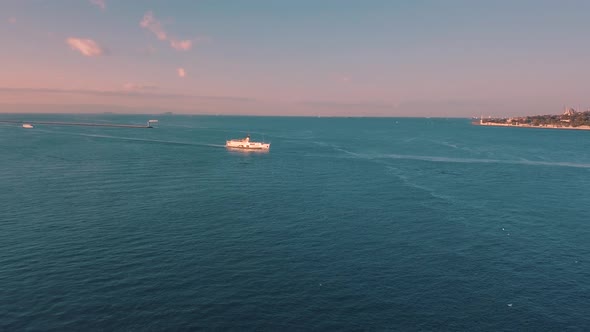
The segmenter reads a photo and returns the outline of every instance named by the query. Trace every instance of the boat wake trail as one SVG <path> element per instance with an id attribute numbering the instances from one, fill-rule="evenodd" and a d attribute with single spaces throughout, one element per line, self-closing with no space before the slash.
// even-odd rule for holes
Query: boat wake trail
<path id="1" fill-rule="evenodd" d="M 468 158 L 458 158 L 434 156 L 403 155 L 400 154 L 386 154 L 382 155 L 374 156 L 371 158 L 386 159 L 394 159 L 417 160 L 433 162 L 456 163 L 469 163 L 473 164 L 478 163 L 503 164 L 520 165 L 543 166 L 563 167 L 584 168 L 590 169 L 590 164 L 586 163 L 564 162 L 538 161 L 534 161 L 525 159 L 513 160 L 490 159 Z"/>
<path id="2" fill-rule="evenodd" d="M 449 203 L 453 203 L 455 201 L 452 197 L 438 193 L 435 189 L 422 185 L 418 184 L 410 179 L 408 175 L 403 174 L 399 168 L 392 166 L 388 165 L 386 168 L 389 174 L 393 175 L 402 181 L 406 186 L 421 190 L 425 192 L 432 197 Z"/>
<path id="3" fill-rule="evenodd" d="M 558 161 L 538 161 L 523 159 L 523 158 L 516 160 L 493 159 L 477 158 L 460 158 L 454 157 L 432 156 L 411 155 L 397 154 L 368 154 L 358 153 L 341 148 L 337 146 L 331 145 L 330 147 L 335 150 L 343 153 L 349 157 L 351 157 L 375 161 L 379 161 L 391 159 L 404 160 L 416 160 L 429 162 L 450 163 L 483 164 L 499 164 L 514 165 L 537 166 L 560 167 L 579 168 L 590 169 L 590 163 L 585 163 Z"/>
<path id="4" fill-rule="evenodd" d="M 140 138 L 124 137 L 107 135 L 93 134 L 73 133 L 59 132 L 44 130 L 35 130 L 45 132 L 58 134 L 79 136 L 95 138 L 100 138 L 116 140 L 129 141 L 143 142 L 150 143 L 167 144 L 174 145 L 197 146 L 203 146 L 221 148 L 225 148 L 225 145 L 216 144 L 198 143 L 188 142 L 174 141 L 164 140 L 146 139 Z"/>

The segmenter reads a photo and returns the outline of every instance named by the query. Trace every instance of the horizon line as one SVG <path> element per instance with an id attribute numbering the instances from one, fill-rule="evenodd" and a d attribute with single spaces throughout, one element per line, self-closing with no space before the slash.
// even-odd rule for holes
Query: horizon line
<path id="1" fill-rule="evenodd" d="M 296 115 L 288 114 L 280 115 L 276 114 L 272 115 L 246 114 L 236 114 L 196 113 L 181 113 L 169 112 L 171 114 L 165 114 L 168 112 L 151 113 L 132 113 L 110 112 L 86 112 L 78 113 L 72 112 L 48 113 L 26 112 L 17 113 L 11 112 L 4 113 L 0 111 L 0 117 L 4 115 L 74 115 L 122 115 L 145 116 L 196 116 L 219 117 L 283 117 L 310 118 L 395 118 L 418 119 L 428 119 L 432 118 L 437 119 L 471 119 L 474 117 L 452 116 L 408 116 L 398 115 L 394 116 L 378 115 L 327 115 L 323 116 L 305 115 Z"/>

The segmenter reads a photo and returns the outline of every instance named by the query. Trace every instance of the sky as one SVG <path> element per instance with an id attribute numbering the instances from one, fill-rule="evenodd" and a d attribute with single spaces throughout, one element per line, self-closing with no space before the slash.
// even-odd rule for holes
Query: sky
<path id="1" fill-rule="evenodd" d="M 383 0 L 250 0 L 246 1 L 194 0 L 1 0 L 0 8 L 0 112 L 86 112 L 226 114 L 331 116 L 424 116 L 441 117 L 502 116 L 561 113 L 564 106 L 586 109 L 590 104 L 589 84 L 584 81 L 590 76 L 590 44 L 587 37 L 590 30 L 590 1 L 502 0 L 491 1 Z"/>

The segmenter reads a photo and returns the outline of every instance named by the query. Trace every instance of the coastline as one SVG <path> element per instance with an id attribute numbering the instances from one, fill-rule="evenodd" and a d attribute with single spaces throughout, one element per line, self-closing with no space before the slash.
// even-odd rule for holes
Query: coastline
<path id="1" fill-rule="evenodd" d="M 540 129 L 547 129 L 570 130 L 590 130 L 590 126 L 567 127 L 562 126 L 548 125 L 543 125 L 535 126 L 527 124 L 513 124 L 497 123 L 487 122 L 489 123 L 472 122 L 472 125 L 481 126 L 488 126 L 511 127 L 529 128 Z"/>

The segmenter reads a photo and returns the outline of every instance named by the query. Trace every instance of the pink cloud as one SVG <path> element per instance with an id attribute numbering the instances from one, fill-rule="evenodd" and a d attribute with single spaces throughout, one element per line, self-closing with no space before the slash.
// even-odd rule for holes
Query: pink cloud
<path id="1" fill-rule="evenodd" d="M 182 78 L 184 78 L 186 76 L 186 72 L 184 68 L 178 68 L 177 71 L 178 76 Z"/>
<path id="2" fill-rule="evenodd" d="M 191 49 L 193 45 L 193 40 L 180 40 L 169 36 L 164 29 L 161 22 L 157 20 L 154 16 L 152 11 L 147 11 L 140 23 L 140 26 L 150 31 L 155 34 L 158 39 L 164 41 L 168 41 L 171 47 L 176 50 L 181 51 L 187 51 Z"/>
<path id="3" fill-rule="evenodd" d="M 158 89 L 158 86 L 150 84 L 142 84 L 130 83 L 126 83 L 123 85 L 123 89 L 127 91 L 153 91 Z"/>
<path id="4" fill-rule="evenodd" d="M 173 48 L 180 51 L 187 51 L 191 49 L 192 47 L 193 42 L 190 40 L 178 40 L 172 39 L 171 41 L 170 39 L 170 44 L 172 47 Z"/>
<path id="5" fill-rule="evenodd" d="M 106 50 L 98 44 L 98 43 L 91 39 L 83 39 L 70 37 L 65 41 L 70 47 L 73 50 L 80 52 L 82 55 L 90 57 L 95 56 L 101 56 L 106 54 Z"/>
<path id="6" fill-rule="evenodd" d="M 17 20 L 15 17 L 11 17 L 7 19 L 8 23 L 13 24 L 14 24 L 18 21 Z"/>
<path id="7" fill-rule="evenodd" d="M 342 83 L 350 83 L 352 81 L 352 77 L 348 75 L 345 74 L 337 77 L 336 76 L 336 80 Z"/>
<path id="8" fill-rule="evenodd" d="M 90 3 L 104 10 L 106 9 L 106 5 L 105 0 L 89 0 Z"/>
<path id="9" fill-rule="evenodd" d="M 156 53 L 157 51 L 157 49 L 151 45 L 147 46 L 149 47 L 145 47 L 138 50 L 138 53 L 145 56 L 150 56 Z"/>
<path id="10" fill-rule="evenodd" d="M 154 18 L 153 13 L 152 11 L 148 11 L 144 16 L 140 23 L 140 26 L 147 29 L 156 35 L 159 40 L 167 40 L 167 37 L 168 38 L 166 33 L 162 27 L 161 23 Z"/>

